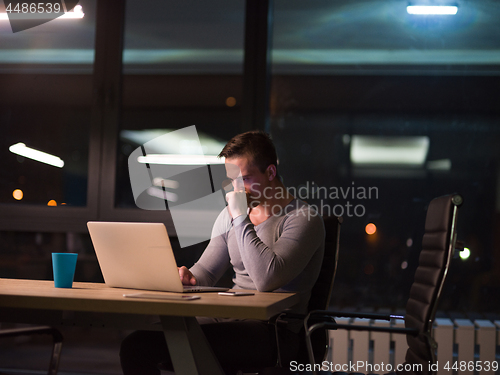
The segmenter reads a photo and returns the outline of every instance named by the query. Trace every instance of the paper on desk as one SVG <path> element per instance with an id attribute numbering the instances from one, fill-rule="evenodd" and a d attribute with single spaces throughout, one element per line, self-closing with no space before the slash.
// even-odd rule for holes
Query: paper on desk
<path id="1" fill-rule="evenodd" d="M 148 293 L 135 293 L 131 294 L 123 294 L 124 297 L 131 298 L 152 299 L 173 300 L 193 300 L 200 299 L 201 297 L 197 295 L 171 295 Z"/>

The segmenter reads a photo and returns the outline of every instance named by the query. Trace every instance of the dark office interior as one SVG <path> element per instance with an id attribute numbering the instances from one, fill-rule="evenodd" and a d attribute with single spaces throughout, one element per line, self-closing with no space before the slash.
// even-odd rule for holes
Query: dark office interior
<path id="1" fill-rule="evenodd" d="M 458 237 L 468 249 L 453 258 L 438 310 L 439 317 L 500 320 L 500 92 L 500 3 L 495 0 L 457 0 L 458 13 L 450 16 L 417 16 L 406 13 L 407 0 L 210 0 L 156 1 L 80 0 L 85 16 L 81 19 L 56 20 L 14 34 L 7 20 L 0 19 L 0 278 L 52 280 L 51 252 L 78 252 L 75 281 L 104 282 L 86 226 L 87 221 L 137 221 L 166 223 L 179 265 L 193 265 L 208 242 L 180 248 L 169 211 L 143 211 L 135 205 L 128 172 L 129 153 L 152 138 L 194 124 L 202 140 L 223 146 L 231 137 L 248 129 L 269 131 L 277 147 L 280 173 L 286 186 L 328 215 L 342 216 L 339 263 L 331 300 L 331 309 L 385 311 L 401 311 L 405 306 L 419 254 L 427 206 L 434 197 L 457 192 L 465 198 L 458 219 Z M 120 342 L 127 331 L 63 327 L 67 339 L 61 361 L 61 374 L 120 374 L 118 355 Z M 45 365 L 44 338 L 0 341 L 0 372 L 38 374 Z M 64 159 L 64 168 L 53 167 L 12 153 L 8 148 L 20 142 Z M 375 223 L 376 233 L 368 235 L 365 226 Z M 443 0 L 427 1 L 423 3 L 447 3 Z M 230 282 L 230 273 L 221 283 Z"/>

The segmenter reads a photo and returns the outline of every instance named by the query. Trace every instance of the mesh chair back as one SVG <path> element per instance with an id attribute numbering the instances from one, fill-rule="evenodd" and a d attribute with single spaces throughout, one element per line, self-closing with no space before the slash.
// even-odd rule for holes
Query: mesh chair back
<path id="1" fill-rule="evenodd" d="M 422 364 L 423 374 L 429 373 L 429 363 L 435 363 L 435 346 L 430 334 L 436 311 L 437 305 L 446 276 L 450 261 L 455 249 L 456 235 L 456 222 L 458 207 L 464 202 L 460 195 L 456 194 L 436 198 L 430 202 L 426 216 L 425 229 L 422 244 L 422 248 L 419 258 L 419 263 L 406 307 L 405 323 L 406 327 L 419 329 L 420 333 L 417 337 L 407 336 L 408 348 L 406 355 L 406 362 L 413 364 Z"/>

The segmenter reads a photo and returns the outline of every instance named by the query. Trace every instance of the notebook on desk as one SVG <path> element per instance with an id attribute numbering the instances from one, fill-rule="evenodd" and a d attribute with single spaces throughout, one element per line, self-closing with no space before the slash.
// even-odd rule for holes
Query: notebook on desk
<path id="1" fill-rule="evenodd" d="M 163 291 L 183 293 L 196 292 L 225 291 L 229 288 L 197 286 L 184 286 L 180 280 L 177 266 L 167 231 L 165 225 L 161 223 L 98 222 L 91 220 L 87 225 L 96 254 L 106 285 L 113 287 Z"/>

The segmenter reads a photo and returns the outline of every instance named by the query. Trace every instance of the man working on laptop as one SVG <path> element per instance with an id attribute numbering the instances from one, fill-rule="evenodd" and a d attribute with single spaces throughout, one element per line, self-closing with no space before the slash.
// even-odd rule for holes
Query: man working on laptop
<path id="1" fill-rule="evenodd" d="M 289 194 L 278 175 L 276 150 L 268 135 L 257 130 L 234 136 L 218 156 L 225 158 L 227 175 L 233 182 L 234 190 L 226 195 L 228 206 L 219 216 L 215 224 L 211 241 L 197 263 L 190 268 L 179 267 L 179 275 L 184 285 L 214 285 L 231 265 L 234 270 L 234 289 L 246 289 L 264 291 L 294 292 L 299 294 L 300 302 L 292 308 L 294 312 L 306 313 L 311 290 L 318 276 L 323 257 L 325 235 L 323 221 L 311 207 Z M 226 375 L 235 374 L 238 370 L 274 366 L 277 361 L 276 337 L 274 327 L 266 321 L 226 319 L 197 318 Z M 125 339 L 120 352 L 122 368 L 125 375 L 135 375 L 160 374 L 156 364 L 170 362 L 163 332 L 137 331 Z M 278 331 L 284 368 L 297 352 L 301 322 L 297 321 Z"/>

